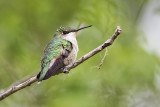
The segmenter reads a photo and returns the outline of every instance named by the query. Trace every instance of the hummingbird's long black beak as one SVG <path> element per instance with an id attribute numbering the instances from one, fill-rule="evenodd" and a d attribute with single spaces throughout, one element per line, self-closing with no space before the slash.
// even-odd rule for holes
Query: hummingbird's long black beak
<path id="1" fill-rule="evenodd" d="M 93 26 L 91 25 L 83 27 L 82 27 L 78 29 L 76 29 L 70 32 L 76 32 L 83 29 Z"/>

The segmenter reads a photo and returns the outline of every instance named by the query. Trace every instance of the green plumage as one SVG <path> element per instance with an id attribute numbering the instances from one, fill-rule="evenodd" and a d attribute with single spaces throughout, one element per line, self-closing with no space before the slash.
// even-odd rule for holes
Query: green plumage
<path id="1" fill-rule="evenodd" d="M 76 30 L 67 26 L 62 26 L 58 28 L 55 33 L 54 36 L 55 37 L 59 35 L 64 31 L 67 31 Z"/>
<path id="2" fill-rule="evenodd" d="M 72 63 L 76 59 L 78 51 L 78 46 L 76 38 L 76 32 L 85 28 L 91 27 L 91 25 L 89 26 L 84 27 L 77 29 L 73 29 L 69 27 L 65 26 L 62 26 L 56 30 L 55 35 L 54 33 L 54 38 L 49 42 L 44 51 L 44 53 L 41 60 L 41 71 L 37 76 L 38 81 L 46 80 L 52 76 L 60 73 L 60 69 L 67 65 Z"/>
<path id="3" fill-rule="evenodd" d="M 57 58 L 61 55 L 62 50 L 65 49 L 69 51 L 71 51 L 71 43 L 57 36 L 55 37 L 49 42 L 44 51 L 44 53 L 42 57 L 41 64 L 41 71 L 40 75 L 39 80 L 42 80 L 46 74 L 47 72 L 52 59 Z"/>

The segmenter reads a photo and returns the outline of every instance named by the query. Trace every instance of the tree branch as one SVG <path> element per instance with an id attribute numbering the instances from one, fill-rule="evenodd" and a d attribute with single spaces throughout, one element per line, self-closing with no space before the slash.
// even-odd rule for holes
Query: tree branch
<path id="1" fill-rule="evenodd" d="M 63 73 L 68 72 L 72 69 L 76 67 L 80 64 L 84 62 L 86 60 L 93 56 L 104 49 L 105 48 L 111 45 L 112 45 L 112 44 L 117 37 L 117 36 L 121 34 L 121 30 L 119 26 L 118 26 L 116 30 L 115 29 L 115 33 L 110 37 L 112 38 L 110 38 L 105 42 L 104 43 L 93 50 L 80 58 L 80 59 L 69 65 L 65 67 L 63 71 L 65 72 Z M 36 76 L 34 76 L 25 81 L 23 82 L 18 83 L 20 84 L 14 85 L 13 85 L 9 88 L 5 90 L 1 90 L 0 93 L 0 100 L 2 100 L 7 97 L 20 90 L 26 87 L 31 85 L 32 84 L 37 81 L 37 80 Z"/>

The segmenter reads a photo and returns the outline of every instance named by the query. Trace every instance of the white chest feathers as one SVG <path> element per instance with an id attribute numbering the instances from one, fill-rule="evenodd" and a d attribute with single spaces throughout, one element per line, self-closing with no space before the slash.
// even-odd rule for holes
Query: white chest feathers
<path id="1" fill-rule="evenodd" d="M 63 39 L 64 39 L 72 43 L 72 49 L 68 57 L 64 59 L 64 64 L 67 65 L 68 65 L 74 62 L 76 59 L 78 51 L 78 46 L 76 38 L 76 33 L 72 32 L 68 34 L 63 37 Z"/>

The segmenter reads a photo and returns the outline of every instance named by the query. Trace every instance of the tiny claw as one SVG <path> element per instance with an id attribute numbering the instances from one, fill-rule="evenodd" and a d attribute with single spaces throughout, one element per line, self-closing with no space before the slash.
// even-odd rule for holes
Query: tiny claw
<path id="1" fill-rule="evenodd" d="M 69 72 L 69 70 L 64 70 L 64 72 L 62 73 L 68 74 Z"/>

